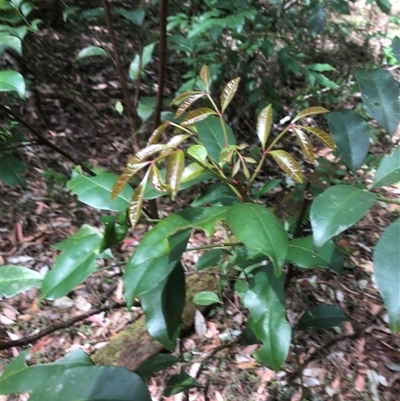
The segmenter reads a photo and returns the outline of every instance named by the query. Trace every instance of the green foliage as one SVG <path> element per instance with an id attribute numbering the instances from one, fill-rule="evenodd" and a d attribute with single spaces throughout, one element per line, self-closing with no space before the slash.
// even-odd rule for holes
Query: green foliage
<path id="1" fill-rule="evenodd" d="M 297 327 L 299 329 L 323 329 L 332 328 L 350 320 L 349 316 L 341 309 L 333 305 L 323 304 L 314 306 L 306 310 L 298 322 Z"/>
<path id="2" fill-rule="evenodd" d="M 43 276 L 35 271 L 21 266 L 9 265 L 5 265 L 1 267 L 1 290 L 0 297 L 11 297 L 28 290 L 34 288 L 42 287 Z"/>

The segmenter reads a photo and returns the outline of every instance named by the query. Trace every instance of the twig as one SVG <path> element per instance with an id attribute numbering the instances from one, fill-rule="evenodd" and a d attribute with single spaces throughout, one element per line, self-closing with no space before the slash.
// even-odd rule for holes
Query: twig
<path id="1" fill-rule="evenodd" d="M 8 349 L 13 347 L 22 346 L 35 342 L 41 338 L 54 332 L 63 329 L 67 328 L 78 322 L 83 320 L 91 316 L 108 310 L 115 309 L 120 309 L 126 306 L 126 302 L 118 303 L 118 302 L 107 306 L 103 306 L 72 318 L 65 321 L 50 326 L 40 331 L 34 335 L 28 336 L 18 340 L 4 342 L 0 342 L 0 350 Z"/>

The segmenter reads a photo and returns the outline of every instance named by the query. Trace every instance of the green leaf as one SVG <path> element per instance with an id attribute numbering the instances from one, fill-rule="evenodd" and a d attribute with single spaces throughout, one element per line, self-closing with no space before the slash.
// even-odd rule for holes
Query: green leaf
<path id="1" fill-rule="evenodd" d="M 128 20 L 134 24 L 138 26 L 141 26 L 143 22 L 145 15 L 145 11 L 141 8 L 139 8 L 132 10 L 127 11 L 127 10 L 121 7 L 118 7 L 114 9 L 114 10 Z"/>
<path id="2" fill-rule="evenodd" d="M 253 354 L 258 362 L 272 369 L 276 370 L 280 368 L 286 359 L 288 354 L 291 341 L 291 327 L 286 318 L 284 287 L 285 278 L 282 274 L 278 279 L 274 273 L 271 265 L 263 266 L 262 270 L 258 271 L 252 279 L 249 288 L 245 293 L 243 300 L 244 306 L 250 311 L 250 315 L 248 319 L 248 325 L 255 335 L 263 344 L 262 348 Z"/>
<path id="3" fill-rule="evenodd" d="M 343 258 L 337 247 L 333 241 L 329 241 L 317 250 L 314 250 L 313 241 L 313 236 L 294 239 L 289 243 L 289 248 L 287 258 L 287 260 L 299 267 L 308 269 L 318 267 L 328 268 L 335 271 L 340 274 L 343 268 Z"/>
<path id="4" fill-rule="evenodd" d="M 80 8 L 76 6 L 70 6 L 72 7 L 68 7 L 63 10 L 63 21 L 66 22 L 67 22 L 69 17 L 71 14 L 75 14 Z"/>
<path id="5" fill-rule="evenodd" d="M 142 180 L 136 188 L 132 197 L 128 210 L 128 215 L 132 230 L 134 229 L 140 218 L 143 206 L 144 198 L 144 193 L 146 185 L 148 181 L 151 169 L 149 168 L 146 172 Z"/>
<path id="6" fill-rule="evenodd" d="M 392 51 L 398 62 L 399 64 L 400 62 L 400 38 L 397 36 L 395 36 L 392 41 Z"/>
<path id="7" fill-rule="evenodd" d="M 129 206 L 134 190 L 129 186 L 125 186 L 121 191 L 118 196 L 111 200 L 112 189 L 118 177 L 117 175 L 109 173 L 102 173 L 94 177 L 89 177 L 81 174 L 75 170 L 71 180 L 68 181 L 66 187 L 70 190 L 72 195 L 77 195 L 79 201 L 97 209 L 107 210 L 119 212 L 125 211 Z"/>
<path id="8" fill-rule="evenodd" d="M 196 264 L 195 268 L 196 272 L 216 265 L 220 262 L 221 258 L 229 252 L 225 250 L 221 249 L 213 249 L 204 253 L 199 259 Z"/>
<path id="9" fill-rule="evenodd" d="M 391 155 L 388 155 L 383 158 L 375 174 L 374 181 L 371 188 L 396 184 L 400 182 L 400 148 L 398 147 L 394 149 Z"/>
<path id="10" fill-rule="evenodd" d="M 6 48 L 10 48 L 15 51 L 15 52 L 21 56 L 22 56 L 22 44 L 21 39 L 15 36 L 8 34 L 1 33 L 0 36 L 0 48 L 4 48 L 1 50 L 5 50 Z"/>
<path id="11" fill-rule="evenodd" d="M 278 218 L 270 211 L 266 208 L 260 205 L 250 204 L 237 204 L 230 207 L 228 211 L 227 218 L 228 223 L 232 230 L 234 235 L 241 241 L 242 241 L 249 250 L 266 255 L 272 259 L 277 277 L 281 275 L 282 269 L 285 262 L 288 250 L 288 239 L 287 234 Z"/>
<path id="12" fill-rule="evenodd" d="M 175 118 L 179 117 L 181 115 L 197 100 L 205 96 L 204 92 L 192 91 L 190 96 L 187 97 L 187 99 L 180 104 L 175 114 Z M 188 91 L 185 93 L 180 95 L 172 101 L 174 102 L 179 98 L 183 97 L 183 95 L 187 96 Z"/>
<path id="13" fill-rule="evenodd" d="M 179 358 L 170 354 L 158 354 L 145 361 L 140 367 L 137 371 L 140 377 L 145 378 L 151 375 L 156 372 L 167 369 L 168 367 L 172 366 L 181 361 Z"/>
<path id="14" fill-rule="evenodd" d="M 310 217 L 313 233 L 315 246 L 319 248 L 323 246 L 328 240 L 344 231 L 365 216 L 376 200 L 376 195 L 351 186 L 343 185 L 337 185 L 329 188 L 321 194 L 317 196 L 311 206 Z"/>
<path id="15" fill-rule="evenodd" d="M 257 124 L 257 134 L 262 146 L 263 151 L 264 149 L 270 133 L 273 121 L 273 113 L 272 104 L 269 104 L 268 106 L 261 111 L 258 117 Z"/>
<path id="16" fill-rule="evenodd" d="M 198 305 L 211 305 L 215 303 L 221 303 L 221 301 L 218 296 L 218 295 L 213 292 L 209 291 L 203 291 L 194 295 L 193 300 L 194 303 Z"/>
<path id="17" fill-rule="evenodd" d="M 151 43 L 143 48 L 142 57 L 142 61 L 140 64 L 140 55 L 135 55 L 135 56 L 130 65 L 129 70 L 129 75 L 132 81 L 136 81 L 138 77 L 139 71 L 139 67 L 141 67 L 141 70 L 143 74 L 143 69 L 149 64 L 152 59 L 152 56 L 155 45 L 155 43 Z"/>
<path id="18" fill-rule="evenodd" d="M 207 65 L 205 65 L 201 68 L 200 73 L 200 78 L 207 91 L 209 91 L 210 83 L 210 73 Z"/>
<path id="19" fill-rule="evenodd" d="M 371 71 L 358 71 L 356 74 L 356 78 L 360 86 L 362 99 L 367 109 L 373 118 L 391 135 L 395 133 L 400 121 L 400 103 L 398 98 L 400 89 L 399 83 L 394 79 L 390 72 L 379 68 Z"/>
<path id="20" fill-rule="evenodd" d="M 240 77 L 237 77 L 226 84 L 223 89 L 220 98 L 221 108 L 221 112 L 223 113 L 233 98 L 234 97 L 239 85 L 240 79 Z"/>
<path id="21" fill-rule="evenodd" d="M 17 92 L 20 97 L 24 99 L 25 97 L 25 82 L 23 76 L 18 72 L 11 70 L 4 70 L 0 72 L 0 92 Z"/>
<path id="22" fill-rule="evenodd" d="M 355 172 L 361 166 L 364 161 L 369 149 L 369 131 L 367 123 L 358 114 L 351 110 L 343 110 L 345 111 L 331 112 L 327 118 L 329 127 L 341 157 L 348 168 Z"/>
<path id="23" fill-rule="evenodd" d="M 282 150 L 275 150 L 270 152 L 270 154 L 274 159 L 280 168 L 291 178 L 297 182 L 302 183 L 303 181 L 303 175 L 300 167 L 296 160 L 287 152 Z"/>
<path id="24" fill-rule="evenodd" d="M 168 381 L 166 385 L 166 389 L 164 392 L 164 396 L 167 397 L 176 394 L 194 387 L 201 387 L 200 383 L 186 373 L 183 372 L 172 376 Z"/>
<path id="25" fill-rule="evenodd" d="M 64 251 L 61 255 L 57 257 L 55 267 L 47 273 L 43 281 L 42 292 L 41 297 L 46 299 L 53 300 L 61 297 L 70 291 L 76 286 L 81 283 L 97 268 L 96 260 L 96 253 L 99 249 L 102 241 L 102 234 L 96 229 L 87 225 L 83 225 L 78 232 L 64 241 L 53 246 L 55 249 Z"/>
<path id="26" fill-rule="evenodd" d="M 204 169 L 203 167 L 196 163 L 191 163 L 185 167 L 182 173 L 181 179 L 181 183 L 185 183 L 186 182 L 194 179 L 199 176 L 203 174 L 205 170 Z"/>
<path id="27" fill-rule="evenodd" d="M 7 153 L 0 153 L 0 181 L 1 181 L 10 186 L 20 185 L 22 188 L 26 188 L 26 182 L 25 178 L 20 175 L 26 170 L 26 165 L 22 161 L 15 157 Z"/>
<path id="28" fill-rule="evenodd" d="M 307 28 L 310 34 L 313 38 L 316 38 L 323 30 L 325 26 L 326 22 L 326 13 L 324 8 L 321 4 L 317 4 L 312 10 L 311 14 L 309 16 L 307 23 Z"/>
<path id="29" fill-rule="evenodd" d="M 376 2 L 381 11 L 388 15 L 390 15 L 391 6 L 390 1 L 391 0 L 376 0 Z"/>
<path id="30" fill-rule="evenodd" d="M 88 57 L 97 56 L 101 56 L 110 57 L 108 53 L 106 52 L 104 48 L 98 46 L 94 46 L 90 45 L 92 46 L 88 46 L 83 49 L 79 51 L 78 55 L 76 56 L 76 60 L 80 60 Z"/>
<path id="31" fill-rule="evenodd" d="M 164 281 L 175 267 L 181 256 L 184 250 L 179 248 L 171 249 L 169 239 L 176 232 L 190 228 L 198 228 L 204 230 L 208 236 L 212 235 L 215 231 L 215 224 L 219 221 L 225 219 L 227 208 L 223 207 L 212 207 L 208 208 L 192 208 L 176 213 L 172 214 L 160 222 L 150 231 L 145 235 L 137 247 L 133 255 L 126 265 L 124 278 L 125 294 L 125 298 L 128 304 L 132 303 L 135 297 L 151 290 L 157 286 L 160 282 Z"/>
<path id="32" fill-rule="evenodd" d="M 240 202 L 237 196 L 230 187 L 230 186 L 225 183 L 221 182 L 217 182 L 206 187 L 205 191 L 191 203 L 191 206 L 196 207 L 202 206 L 207 204 L 214 205 L 230 206 Z"/>
<path id="33" fill-rule="evenodd" d="M 42 385 L 47 380 L 55 374 L 61 373 L 68 369 L 80 366 L 91 366 L 93 363 L 86 353 L 80 349 L 76 350 L 54 363 L 42 364 L 30 366 L 28 367 L 25 363 L 30 351 L 29 349 L 24 351 L 10 363 L 6 367 L 0 379 L 0 394 L 5 394 L 31 392 L 36 388 Z M 42 400 L 49 399 L 54 399 L 51 397 L 47 397 Z"/>
<path id="34" fill-rule="evenodd" d="M 159 341 L 167 350 L 174 351 L 176 347 L 176 341 L 179 336 L 182 320 L 182 314 L 185 304 L 185 277 L 182 265 L 178 261 L 167 278 L 151 290 L 141 295 L 141 305 L 146 316 L 146 322 L 147 328 L 152 337 Z M 178 232 L 169 238 L 169 246 L 171 251 L 170 259 L 179 259 L 185 248 L 189 238 L 191 229 Z"/>
<path id="35" fill-rule="evenodd" d="M 298 113 L 294 119 L 292 120 L 292 124 L 293 123 L 305 117 L 312 115 L 319 114 L 323 114 L 329 112 L 329 110 L 319 106 L 313 106 L 315 107 L 311 107 L 304 109 Z"/>
<path id="36" fill-rule="evenodd" d="M 34 401 L 55 400 L 60 401 L 76 401 L 80 400 L 91 401 L 131 401 L 135 400 L 146 401 L 151 401 L 151 397 L 146 386 L 138 375 L 122 367 L 110 366 L 83 366 L 69 369 L 54 375 L 39 387 L 35 389 L 29 400 Z"/>
<path id="37" fill-rule="evenodd" d="M 332 66 L 330 64 L 316 63 L 317 64 L 312 64 L 305 66 L 310 70 L 316 71 L 318 72 L 335 71 L 336 69 Z"/>
<path id="38" fill-rule="evenodd" d="M 154 112 L 155 105 L 156 101 L 156 97 L 140 97 L 139 102 L 139 104 L 137 108 L 137 112 L 143 123 L 147 121 L 152 115 Z"/>
<path id="39" fill-rule="evenodd" d="M 0 298 L 4 296 L 4 297 L 8 298 L 31 289 L 40 287 L 42 283 L 43 279 L 43 275 L 33 270 L 21 266 L 11 265 L 5 265 L 0 267 Z"/>
<path id="40" fill-rule="evenodd" d="M 309 139 L 305 133 L 301 130 L 297 128 L 294 128 L 294 131 L 299 144 L 303 155 L 306 159 L 312 163 L 316 162 L 315 161 L 315 155 L 313 147 Z"/>
<path id="41" fill-rule="evenodd" d="M 219 118 L 214 116 L 210 116 L 205 120 L 199 122 L 195 124 L 196 130 L 201 141 L 204 146 L 207 150 L 210 156 L 214 161 L 218 162 L 220 151 L 227 146 Z M 231 128 L 228 124 L 224 123 L 227 135 L 229 145 L 236 145 L 236 140 L 233 133 Z"/>
<path id="42" fill-rule="evenodd" d="M 383 299 L 389 315 L 390 328 L 395 335 L 399 333 L 400 329 L 400 249 L 399 245 L 400 231 L 400 218 L 398 218 L 384 231 L 375 248 L 373 256 L 374 266 L 374 276 L 376 285 Z"/>
<path id="43" fill-rule="evenodd" d="M 259 199 L 266 193 L 273 189 L 278 185 L 280 184 L 282 180 L 280 179 L 273 179 L 275 180 L 268 181 L 265 183 L 263 185 L 260 189 L 256 190 L 254 190 L 254 193 L 257 199 Z"/>
<path id="44" fill-rule="evenodd" d="M 101 220 L 104 226 L 104 236 L 100 248 L 100 253 L 107 249 L 117 244 L 124 239 L 126 235 L 128 230 L 128 226 L 126 220 L 126 213 L 121 213 L 119 217 L 111 216 L 102 216 Z"/>
<path id="45" fill-rule="evenodd" d="M 297 328 L 302 330 L 313 329 L 323 329 L 332 328 L 338 326 L 346 321 L 350 320 L 349 316 L 340 308 L 336 306 L 327 304 L 322 304 L 311 307 L 307 309 L 298 322 Z"/>
<path id="46" fill-rule="evenodd" d="M 302 129 L 311 133 L 317 137 L 323 144 L 331 149 L 335 149 L 335 144 L 332 138 L 328 133 L 321 129 L 314 127 L 302 126 L 298 126 Z"/>

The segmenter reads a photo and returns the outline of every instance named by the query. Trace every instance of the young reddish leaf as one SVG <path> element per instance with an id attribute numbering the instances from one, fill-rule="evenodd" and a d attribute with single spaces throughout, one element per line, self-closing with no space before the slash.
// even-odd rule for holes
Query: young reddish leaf
<path id="1" fill-rule="evenodd" d="M 272 125 L 273 111 L 272 106 L 270 103 L 268 106 L 261 111 L 258 117 L 257 124 L 257 134 L 262 146 L 263 151 L 264 149 L 267 141 L 271 130 Z"/>
<path id="2" fill-rule="evenodd" d="M 132 230 L 134 229 L 136 225 L 139 220 L 142 209 L 144 198 L 144 193 L 151 169 L 148 169 L 143 179 L 136 188 L 129 207 L 128 211 L 129 221 L 130 221 Z"/>
<path id="3" fill-rule="evenodd" d="M 210 75 L 209 70 L 207 65 L 203 65 L 203 66 L 200 71 L 200 78 L 206 89 L 209 90 L 210 82 Z"/>
<path id="4" fill-rule="evenodd" d="M 189 134 L 178 134 L 180 135 L 176 135 L 170 139 L 167 143 L 168 148 L 159 153 L 161 157 L 165 157 L 174 152 L 174 148 L 178 147 L 178 146 L 192 135 Z"/>
<path id="5" fill-rule="evenodd" d="M 335 144 L 331 135 L 326 132 L 323 130 L 318 128 L 312 127 L 301 126 L 300 128 L 301 128 L 313 134 L 314 135 L 323 142 L 323 144 L 331 149 L 335 149 Z"/>
<path id="6" fill-rule="evenodd" d="M 178 103 L 191 96 L 199 94 L 203 94 L 203 92 L 199 91 L 187 91 L 180 94 L 171 101 L 169 105 L 170 106 L 175 105 L 173 104 Z"/>
<path id="7" fill-rule="evenodd" d="M 239 83 L 240 81 L 240 77 L 238 77 L 228 82 L 223 89 L 220 98 L 222 113 L 224 112 L 229 104 L 233 98 L 238 88 Z"/>
<path id="8" fill-rule="evenodd" d="M 294 131 L 298 140 L 303 156 L 312 163 L 316 162 L 315 161 L 315 155 L 313 147 L 307 136 L 302 130 L 295 128 Z"/>
<path id="9" fill-rule="evenodd" d="M 150 176 L 150 181 L 152 185 L 157 191 L 162 192 L 166 192 L 170 189 L 167 184 L 163 182 L 160 171 L 156 165 L 154 164 L 151 169 Z"/>
<path id="10" fill-rule="evenodd" d="M 154 130 L 149 139 L 146 146 L 152 145 L 157 143 L 161 135 L 165 130 L 171 123 L 170 121 L 166 121 L 160 125 Z"/>
<path id="11" fill-rule="evenodd" d="M 298 182 L 301 183 L 303 182 L 303 175 L 301 169 L 299 165 L 296 161 L 290 154 L 285 151 L 281 150 L 275 150 L 270 152 L 271 155 L 277 163 L 282 170 L 289 175 L 289 177 Z"/>
<path id="12" fill-rule="evenodd" d="M 187 114 L 181 123 L 181 125 L 186 126 L 192 125 L 197 123 L 207 118 L 208 116 L 217 114 L 215 111 L 209 108 L 204 107 L 192 111 Z"/>
<path id="13" fill-rule="evenodd" d="M 205 95 L 203 92 L 201 92 L 193 95 L 187 98 L 178 108 L 175 114 L 175 118 L 180 116 L 181 115 L 197 100 Z"/>
<path id="14" fill-rule="evenodd" d="M 189 165 L 184 168 L 181 179 L 181 183 L 183 183 L 191 180 L 201 175 L 204 171 L 203 167 L 196 163 L 190 163 Z"/>
<path id="15" fill-rule="evenodd" d="M 128 163 L 128 165 L 138 164 L 139 163 L 144 161 L 156 153 L 169 148 L 172 147 L 167 144 L 151 144 L 142 149 L 141 149 L 132 157 Z"/>
<path id="16" fill-rule="evenodd" d="M 303 110 L 292 120 L 292 123 L 299 120 L 300 119 L 306 117 L 310 115 L 326 113 L 330 111 L 320 106 L 316 106 L 314 107 L 310 107 Z"/>
<path id="17" fill-rule="evenodd" d="M 177 193 L 179 189 L 181 179 L 184 167 L 185 156 L 182 150 L 178 149 L 178 150 L 171 154 L 168 158 L 167 165 L 166 178 L 166 182 L 171 188 L 171 198 L 174 200 Z"/>
<path id="18" fill-rule="evenodd" d="M 123 188 L 133 175 L 134 175 L 140 170 L 147 165 L 148 165 L 148 162 L 140 163 L 136 164 L 131 162 L 133 158 L 131 160 L 122 172 L 118 177 L 112 189 L 111 196 L 112 200 L 116 198 L 120 193 Z"/>

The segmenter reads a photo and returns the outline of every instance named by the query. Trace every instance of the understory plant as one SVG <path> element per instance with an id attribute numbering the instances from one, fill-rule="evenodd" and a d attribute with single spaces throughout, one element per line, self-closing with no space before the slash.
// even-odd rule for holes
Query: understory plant
<path id="1" fill-rule="evenodd" d="M 206 187 L 188 208 L 173 213 L 157 222 L 144 236 L 126 263 L 123 275 L 124 293 L 127 309 L 138 301 L 145 314 L 148 332 L 169 351 L 174 352 L 180 333 L 182 312 L 185 305 L 185 271 L 182 261 L 192 230 L 201 230 L 210 238 L 218 228 L 226 232 L 226 241 L 207 248 L 196 265 L 196 271 L 217 270 L 218 287 L 232 284 L 248 314 L 247 329 L 260 345 L 253 355 L 259 363 L 276 370 L 285 363 L 292 340 L 293 330 L 334 328 L 352 317 L 335 305 L 323 304 L 315 305 L 306 310 L 294 327 L 287 320 L 285 293 L 295 275 L 306 269 L 325 268 L 338 275 L 343 271 L 343 254 L 334 239 L 362 219 L 377 202 L 392 202 L 381 194 L 382 187 L 398 183 L 400 171 L 400 149 L 393 144 L 382 157 L 366 165 L 370 141 L 368 123 L 352 110 L 334 111 L 327 118 L 331 134 L 313 124 L 312 116 L 328 114 L 328 110 L 321 107 L 306 108 L 293 117 L 280 132 L 273 127 L 274 111 L 271 104 L 262 109 L 254 124 L 254 145 L 239 142 L 232 128 L 225 120 L 225 113 L 240 85 L 240 77 L 226 83 L 218 101 L 210 94 L 210 74 L 207 65 L 200 70 L 201 89 L 181 93 L 172 102 L 177 108 L 174 118 L 164 122 L 154 130 L 144 147 L 135 153 L 119 176 L 104 171 L 92 178 L 76 168 L 67 188 L 82 202 L 96 208 L 113 212 L 103 216 L 103 230 L 85 224 L 72 236 L 53 247 L 61 252 L 54 267 L 44 276 L 23 266 L 7 265 L 1 268 L 1 296 L 10 297 L 33 288 L 39 288 L 41 300 L 52 301 L 69 293 L 98 269 L 98 259 L 113 258 L 112 250 L 139 221 L 153 224 L 146 211 L 146 201 L 164 196 L 174 200 L 182 190 L 202 184 Z M 180 355 L 153 359 L 135 373 L 121 367 L 95 365 L 83 351 L 76 351 L 51 364 L 26 366 L 29 350 L 25 350 L 6 367 L 1 380 L 1 394 L 31 391 L 30 401 L 49 399 L 72 400 L 77 398 L 95 400 L 151 400 L 150 394 L 142 380 L 153 372 L 177 363 L 188 364 Z M 400 253 L 399 249 L 400 219 L 396 218 L 384 231 L 374 250 L 374 278 L 388 311 L 390 328 L 394 334 L 400 332 Z M 392 138 L 399 122 L 398 84 L 387 70 L 376 69 L 369 71 L 359 71 L 356 75 L 366 110 Z M 280 182 L 278 177 L 263 183 L 258 178 L 268 161 L 277 163 L 284 175 L 300 185 L 300 202 L 292 217 L 294 224 L 280 219 L 265 204 L 265 197 Z M 311 180 L 312 171 L 303 171 L 303 161 L 293 156 L 293 149 L 282 149 L 290 142 L 281 140 L 290 136 L 295 138 L 302 157 L 312 163 L 317 160 L 310 136 L 316 137 L 322 145 L 335 151 L 347 169 L 347 175 L 339 182 L 327 181 L 327 177 L 320 174 L 323 185 Z M 200 384 L 183 370 L 167 383 L 166 396 Z M 222 304 L 221 291 L 197 293 L 193 300 L 200 305 Z M 363 178 L 377 168 L 371 185 L 366 185 Z M 305 234 L 301 228 L 309 221 L 312 231 Z M 133 187 L 129 184 L 133 177 L 139 177 Z M 241 339 L 231 337 L 232 345 Z M 200 107 L 193 108 L 196 103 L 202 102 Z"/>

